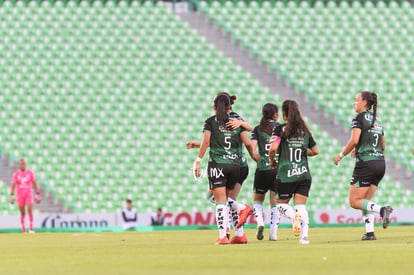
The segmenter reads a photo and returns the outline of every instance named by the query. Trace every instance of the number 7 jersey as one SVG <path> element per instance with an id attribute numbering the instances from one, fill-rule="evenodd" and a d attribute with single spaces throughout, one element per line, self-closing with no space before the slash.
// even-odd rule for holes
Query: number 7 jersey
<path id="1" fill-rule="evenodd" d="M 281 138 L 278 151 L 279 155 L 278 164 L 278 178 L 281 182 L 285 183 L 301 181 L 306 180 L 311 180 L 311 176 L 308 164 L 307 155 L 307 150 L 317 145 L 315 141 L 314 141 L 313 137 L 305 133 L 292 137 L 288 139 L 282 138 L 282 135 L 284 130 L 285 124 L 282 125 L 276 126 L 273 130 L 273 136 L 277 136 Z"/>

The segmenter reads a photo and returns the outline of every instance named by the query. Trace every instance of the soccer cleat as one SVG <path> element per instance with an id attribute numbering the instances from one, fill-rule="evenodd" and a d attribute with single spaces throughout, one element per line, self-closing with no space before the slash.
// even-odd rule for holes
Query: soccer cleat
<path id="1" fill-rule="evenodd" d="M 298 213 L 296 213 L 294 217 L 294 220 L 292 226 L 294 236 L 299 236 L 301 232 L 302 228 L 301 227 L 301 215 Z"/>
<path id="2" fill-rule="evenodd" d="M 390 215 L 393 211 L 393 208 L 390 206 L 384 206 L 386 207 L 382 207 L 380 211 L 381 218 L 383 219 L 383 227 L 385 230 L 388 226 L 390 222 L 390 218 L 389 220 Z"/>
<path id="3" fill-rule="evenodd" d="M 29 230 L 28 233 L 30 234 L 34 234 L 36 232 L 32 230 Z"/>
<path id="4" fill-rule="evenodd" d="M 257 227 L 256 236 L 258 240 L 262 240 L 264 237 L 263 230 L 264 232 L 264 226 L 262 225 Z"/>
<path id="5" fill-rule="evenodd" d="M 231 231 L 229 227 L 227 227 L 226 231 L 226 235 L 228 239 L 230 239 Z"/>
<path id="6" fill-rule="evenodd" d="M 220 239 L 220 237 L 216 242 L 215 244 L 217 245 L 221 245 L 230 244 L 230 242 L 228 238 L 227 237 L 227 236 L 224 237 Z"/>
<path id="7" fill-rule="evenodd" d="M 243 236 L 235 236 L 230 240 L 230 244 L 247 244 L 247 238 L 245 234 L 241 235 Z"/>
<path id="8" fill-rule="evenodd" d="M 308 237 L 304 237 L 300 238 L 299 243 L 301 244 L 305 244 L 303 245 L 308 244 L 310 243 L 310 242 Z"/>
<path id="9" fill-rule="evenodd" d="M 244 225 L 248 217 L 251 213 L 252 206 L 246 205 L 245 209 L 241 210 L 239 213 L 239 220 L 236 227 L 239 228 Z"/>
<path id="10" fill-rule="evenodd" d="M 361 239 L 361 241 L 376 240 L 376 237 L 374 233 L 372 231 L 372 234 L 368 233 L 364 234 Z"/>
<path id="11" fill-rule="evenodd" d="M 275 235 L 272 236 L 271 234 L 269 237 L 269 241 L 277 241 L 277 236 Z"/>

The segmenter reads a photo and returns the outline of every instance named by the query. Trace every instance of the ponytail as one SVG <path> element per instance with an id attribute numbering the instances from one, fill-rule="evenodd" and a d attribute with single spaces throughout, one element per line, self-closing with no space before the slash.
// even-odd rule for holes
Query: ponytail
<path id="1" fill-rule="evenodd" d="M 214 101 L 214 103 L 216 110 L 216 117 L 219 124 L 220 125 L 225 125 L 229 120 L 228 110 L 230 105 L 230 98 L 226 95 L 222 94 L 218 94 L 220 95 L 217 95 Z"/>
<path id="2" fill-rule="evenodd" d="M 282 110 L 285 114 L 286 119 L 287 117 L 286 125 L 284 131 L 282 135 L 283 138 L 286 139 L 305 133 L 310 136 L 311 136 L 311 134 L 309 130 L 300 113 L 297 102 L 293 100 L 285 100 L 282 106 Z"/>
<path id="3" fill-rule="evenodd" d="M 268 103 L 264 105 L 262 109 L 262 116 L 259 127 L 260 130 L 269 134 L 270 135 L 272 134 L 273 126 L 271 122 L 269 121 L 273 120 L 274 114 L 276 114 L 278 113 L 278 109 L 277 105 L 270 103 Z"/>
<path id="4" fill-rule="evenodd" d="M 373 92 L 371 93 L 372 99 L 373 116 L 371 126 L 371 129 L 374 125 L 376 120 L 377 112 L 377 94 Z"/>
<path id="5" fill-rule="evenodd" d="M 372 128 L 375 124 L 376 119 L 377 115 L 377 95 L 375 92 L 363 91 L 365 92 L 361 92 L 361 95 L 362 99 L 367 101 L 367 104 L 368 110 L 373 109 L 373 115 L 371 125 L 370 127 Z"/>

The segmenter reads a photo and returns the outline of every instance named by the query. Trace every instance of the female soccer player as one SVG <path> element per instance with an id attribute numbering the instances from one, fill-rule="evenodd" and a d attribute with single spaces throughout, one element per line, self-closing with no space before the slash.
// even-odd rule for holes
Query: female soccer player
<path id="1" fill-rule="evenodd" d="M 357 94 L 354 103 L 354 109 L 357 115 L 352 121 L 352 127 L 351 136 L 348 142 L 339 154 L 334 156 L 334 164 L 336 165 L 348 154 L 355 149 L 356 162 L 352 178 L 351 179 L 349 191 L 349 202 L 351 207 L 355 209 L 361 209 L 366 229 L 366 234 L 362 236 L 362 240 L 376 240 L 374 232 L 374 217 L 373 212 L 379 213 L 383 220 L 383 229 L 387 228 L 389 223 L 389 217 L 393 210 L 391 206 L 381 206 L 371 200 L 377 188 L 380 181 L 384 176 L 386 167 L 384 158 L 385 142 L 382 120 L 377 116 L 377 97 L 376 93 L 366 91 Z M 373 108 L 373 112 L 369 111 Z"/>
<path id="2" fill-rule="evenodd" d="M 29 233 L 34 233 L 33 228 L 33 195 L 32 186 L 34 187 L 36 194 L 34 198 L 37 204 L 41 201 L 41 197 L 39 191 L 39 187 L 36 181 L 35 174 L 30 170 L 26 168 L 26 163 L 24 159 L 19 160 L 19 169 L 13 174 L 9 201 L 12 205 L 14 202 L 14 192 L 17 188 L 17 200 L 20 213 L 20 217 L 22 232 L 26 232 L 25 220 L 26 206 L 29 218 Z"/>
<path id="3" fill-rule="evenodd" d="M 259 125 L 254 128 L 251 138 L 252 142 L 253 150 L 259 149 L 260 159 L 257 163 L 253 187 L 254 192 L 253 203 L 254 214 L 257 224 L 256 238 L 261 241 L 264 237 L 263 233 L 264 229 L 263 208 L 263 204 L 266 194 L 270 189 L 270 196 L 269 200 L 271 208 L 271 215 L 269 240 L 276 241 L 277 239 L 277 228 L 279 221 L 279 214 L 276 207 L 276 169 L 271 169 L 269 163 L 269 156 L 270 140 L 273 128 L 279 125 L 277 122 L 278 118 L 278 108 L 276 104 L 268 103 L 262 107 L 262 117 Z"/>
<path id="4" fill-rule="evenodd" d="M 226 127 L 226 123 L 228 122 L 230 117 L 228 113 L 231 108 L 231 103 L 230 99 L 227 95 L 221 94 L 214 99 L 214 108 L 216 115 L 209 117 L 204 123 L 204 131 L 203 138 L 194 167 L 194 172 L 196 177 L 200 177 L 200 163 L 208 147 L 210 147 L 209 154 L 208 173 L 210 189 L 212 188 L 216 203 L 216 220 L 219 231 L 219 238 L 215 244 L 226 244 L 230 243 L 226 234 L 228 219 L 228 213 L 226 205 L 230 191 L 233 190 L 240 174 L 240 159 L 239 148 L 243 142 L 252 158 L 258 158 L 257 154 L 254 153 L 249 139 L 244 128 L 239 128 L 232 130 Z M 236 231 L 236 237 L 243 238 L 247 241 L 244 232 Z"/>
<path id="5" fill-rule="evenodd" d="M 229 194 L 228 201 L 228 205 L 230 214 L 230 218 L 233 226 L 236 230 L 244 224 L 251 212 L 251 206 L 238 202 L 237 198 L 241 190 L 242 185 L 249 173 L 249 169 L 246 158 L 244 154 L 242 144 L 239 149 L 240 159 L 240 175 L 233 190 Z M 242 117 L 232 109 L 234 102 L 238 97 L 235 95 L 231 95 L 226 92 L 221 92 L 216 95 L 227 95 L 230 99 L 231 108 L 229 114 L 230 118 L 226 125 L 230 129 L 234 130 L 240 127 L 244 128 L 248 131 L 252 131 L 252 126 L 248 122 L 244 121 Z M 188 141 L 186 145 L 187 149 L 200 148 L 200 142 L 194 141 Z M 215 205 L 215 199 L 212 190 L 209 189 L 207 199 Z M 245 243 L 245 240 L 236 237 L 231 240 L 234 243 Z M 230 229 L 227 229 L 227 235 L 230 239 Z"/>
<path id="6" fill-rule="evenodd" d="M 269 154 L 270 167 L 277 168 L 277 207 L 281 215 L 290 218 L 293 222 L 293 229 L 295 237 L 301 235 L 298 243 L 305 244 L 309 244 L 309 238 L 308 234 L 309 224 L 309 218 L 306 203 L 311 186 L 311 176 L 308 164 L 307 156 L 314 156 L 318 154 L 319 150 L 308 128 L 301 115 L 296 101 L 292 100 L 285 100 L 282 106 L 282 114 L 283 118 L 286 123 L 278 126 L 273 129 Z M 288 204 L 292 196 L 294 197 L 295 210 Z M 276 162 L 275 157 L 277 152 L 279 153 L 278 162 Z"/>

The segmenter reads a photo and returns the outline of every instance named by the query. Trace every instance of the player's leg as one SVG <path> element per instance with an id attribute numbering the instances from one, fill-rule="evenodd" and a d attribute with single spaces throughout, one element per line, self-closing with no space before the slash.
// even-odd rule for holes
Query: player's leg
<path id="1" fill-rule="evenodd" d="M 368 211 L 366 210 L 362 210 L 363 220 L 365 225 L 366 233 L 362 236 L 361 240 L 376 240 L 376 237 L 374 233 L 374 218 L 375 220 L 374 212 Z M 371 200 L 377 189 L 377 186 L 374 185 L 370 185 L 370 186 L 367 193 L 365 197 L 366 200 Z"/>
<path id="2" fill-rule="evenodd" d="M 293 184 L 277 182 L 277 184 L 276 182 L 278 192 L 276 196 L 277 204 L 276 206 L 279 212 L 280 216 L 287 218 L 293 221 L 294 220 L 295 212 L 293 208 L 289 205 L 289 202 L 292 196 L 293 192 L 293 187 L 292 189 Z"/>
<path id="3" fill-rule="evenodd" d="M 209 163 L 208 166 L 209 183 L 209 187 L 213 192 L 215 200 L 215 213 L 216 221 L 219 233 L 219 238 L 215 244 L 228 244 L 229 241 L 226 235 L 226 230 L 228 226 L 227 196 L 227 192 L 226 187 L 227 180 L 225 168 L 222 165 Z M 217 173 L 218 170 L 221 173 Z"/>
<path id="4" fill-rule="evenodd" d="M 264 227 L 263 203 L 267 190 L 264 185 L 265 181 L 264 175 L 265 171 L 262 171 L 258 169 L 256 169 L 255 174 L 253 185 L 253 211 L 254 215 L 257 225 L 256 236 L 258 240 L 262 240 L 264 236 L 263 237 Z"/>
<path id="5" fill-rule="evenodd" d="M 231 216 L 231 221 L 233 226 L 235 230 L 235 235 L 230 241 L 231 244 L 247 244 L 247 238 L 245 234 L 242 226 L 238 226 L 240 219 L 240 213 L 235 206 L 234 208 L 234 203 L 238 203 L 237 202 L 228 198 L 229 204 L 232 205 L 230 214 Z M 229 167 L 229 170 L 227 188 L 232 191 L 228 194 L 238 194 L 239 190 L 235 192 L 235 188 L 238 188 L 242 186 L 238 182 L 240 179 L 240 167 Z"/>
<path id="6" fill-rule="evenodd" d="M 238 220 L 239 220 L 236 226 L 236 228 L 243 226 L 246 221 L 248 217 L 251 213 L 252 207 L 248 205 L 243 204 L 237 201 L 236 199 L 241 190 L 243 183 L 247 177 L 249 173 L 249 169 L 248 166 L 244 166 L 239 168 L 239 175 L 236 182 L 237 182 L 233 190 L 229 196 L 234 200 L 233 204 L 232 205 L 232 209 L 236 209 L 238 212 Z"/>
<path id="7" fill-rule="evenodd" d="M 25 234 L 26 230 L 25 222 L 26 208 L 26 202 L 27 194 L 21 192 L 17 194 L 17 201 L 20 214 L 20 221 L 22 230 Z"/>
<path id="8" fill-rule="evenodd" d="M 278 211 L 276 206 L 277 204 L 276 196 L 276 192 L 274 191 L 270 191 L 270 195 L 269 199 L 271 208 L 270 217 L 270 223 L 269 236 L 269 240 L 274 241 L 278 240 L 277 239 L 277 233 L 280 220 L 280 216 L 279 211 Z"/>
<path id="9" fill-rule="evenodd" d="M 28 203 L 27 205 L 27 209 L 29 220 L 29 233 L 34 233 L 33 228 L 33 203 Z"/>
<path id="10" fill-rule="evenodd" d="M 307 199 L 308 198 L 311 185 L 311 180 L 305 180 L 297 183 L 297 185 L 294 197 L 294 201 L 296 214 L 294 224 L 300 216 L 300 224 L 297 228 L 297 233 L 300 229 L 300 238 L 299 242 L 302 244 L 309 244 L 309 216 L 306 205 Z"/>
<path id="11" fill-rule="evenodd" d="M 215 211 L 216 221 L 219 232 L 219 239 L 216 244 L 224 244 L 229 243 L 226 233 L 227 226 L 228 220 L 228 213 L 226 204 L 227 202 L 226 191 L 226 187 L 224 186 L 220 186 L 222 187 L 217 187 L 213 189 L 213 193 L 216 201 L 216 207 Z"/>
<path id="12" fill-rule="evenodd" d="M 255 191 L 253 199 L 253 211 L 256 221 L 257 225 L 256 236 L 258 240 L 262 240 L 264 236 L 263 234 L 264 232 L 264 221 L 263 206 L 263 202 L 265 198 L 265 194 L 259 193 L 258 192 L 256 188 Z"/>
<path id="13" fill-rule="evenodd" d="M 19 203 L 20 219 L 20 221 L 23 234 L 24 233 L 26 232 L 25 219 L 25 206 L 24 204 L 20 205 Z"/>
<path id="14" fill-rule="evenodd" d="M 383 206 L 367 198 L 371 194 L 375 193 L 376 189 L 385 172 L 385 161 L 369 161 L 367 162 L 361 162 L 355 167 L 354 172 L 349 190 L 349 202 L 351 207 L 355 209 L 360 209 L 364 211 L 369 211 L 380 214 L 383 219 L 383 228 L 387 228 L 389 223 L 389 217 L 393 210 L 391 206 Z"/>

